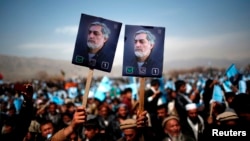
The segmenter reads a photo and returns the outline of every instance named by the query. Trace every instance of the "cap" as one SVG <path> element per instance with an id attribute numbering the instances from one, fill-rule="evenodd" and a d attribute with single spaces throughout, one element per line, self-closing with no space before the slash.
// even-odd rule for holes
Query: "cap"
<path id="1" fill-rule="evenodd" d="M 175 120 L 179 121 L 179 118 L 178 117 L 174 115 L 171 115 L 165 118 L 164 119 L 162 123 L 162 127 L 164 127 L 166 123 L 167 122 L 172 119 L 177 119 Z"/>
<path id="2" fill-rule="evenodd" d="M 225 121 L 229 120 L 238 119 L 238 117 L 236 113 L 232 111 L 226 111 L 222 113 L 217 116 L 216 119 L 219 121 Z"/>
<path id="3" fill-rule="evenodd" d="M 137 126 L 136 121 L 135 119 L 127 119 L 123 121 L 122 121 L 120 125 L 120 128 L 121 130 L 129 128 L 133 128 Z"/>
<path id="4" fill-rule="evenodd" d="M 186 104 L 185 108 L 187 111 L 190 110 L 197 109 L 197 105 L 194 103 L 188 103 L 190 104 Z"/>

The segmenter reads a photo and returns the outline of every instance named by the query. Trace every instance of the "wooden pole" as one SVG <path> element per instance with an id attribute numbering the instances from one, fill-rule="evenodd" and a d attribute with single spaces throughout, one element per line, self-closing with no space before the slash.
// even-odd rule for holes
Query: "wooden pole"
<path id="1" fill-rule="evenodd" d="M 215 102 L 211 102 L 210 105 L 210 111 L 209 116 L 212 117 L 213 109 L 214 105 L 213 107 L 214 103 Z"/>
<path id="2" fill-rule="evenodd" d="M 145 86 L 145 79 L 146 78 L 142 77 L 140 79 L 140 84 L 139 99 L 139 110 L 140 112 L 144 111 L 144 100 Z"/>
<path id="3" fill-rule="evenodd" d="M 89 73 L 88 74 L 86 83 L 85 90 L 82 101 L 82 106 L 86 108 L 88 97 L 90 87 L 93 75 L 93 69 L 89 69 Z"/>
<path id="4" fill-rule="evenodd" d="M 144 103 L 145 89 L 145 78 L 143 77 L 140 78 L 140 82 L 139 97 L 139 112 L 143 112 L 144 110 Z M 142 133 L 140 137 L 139 136 L 139 141 L 144 141 L 144 136 Z"/>

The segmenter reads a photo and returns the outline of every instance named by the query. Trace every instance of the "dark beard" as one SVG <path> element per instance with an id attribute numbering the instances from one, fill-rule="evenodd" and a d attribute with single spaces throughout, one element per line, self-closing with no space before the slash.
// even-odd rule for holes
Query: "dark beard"
<path id="1" fill-rule="evenodd" d="M 189 118 L 193 124 L 201 123 L 200 122 L 200 121 L 198 117 L 194 118 L 195 119 L 191 118 L 193 119 Z"/>

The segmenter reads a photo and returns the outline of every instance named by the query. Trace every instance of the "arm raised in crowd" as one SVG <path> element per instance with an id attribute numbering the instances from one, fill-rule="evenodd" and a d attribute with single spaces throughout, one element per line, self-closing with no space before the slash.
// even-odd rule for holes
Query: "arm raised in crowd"
<path id="1" fill-rule="evenodd" d="M 65 128 L 62 129 L 57 132 L 52 136 L 51 141 L 62 141 L 66 140 L 69 136 L 71 134 L 77 130 L 79 126 L 83 125 L 86 121 L 87 119 L 87 115 L 84 107 L 77 107 L 77 109 L 75 113 L 74 114 L 73 119 L 70 125 L 69 125 Z"/>

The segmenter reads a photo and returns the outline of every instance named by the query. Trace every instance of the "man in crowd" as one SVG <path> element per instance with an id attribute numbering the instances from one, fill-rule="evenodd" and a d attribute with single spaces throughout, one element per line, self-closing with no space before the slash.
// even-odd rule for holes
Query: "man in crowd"
<path id="1" fill-rule="evenodd" d="M 180 119 L 176 116 L 171 115 L 171 116 L 166 117 L 163 121 L 162 125 L 164 130 L 165 135 L 162 140 L 163 141 L 195 141 L 195 139 L 187 135 L 183 134 L 181 130 Z"/>
<path id="2" fill-rule="evenodd" d="M 186 120 L 182 121 L 181 122 L 182 130 L 183 128 L 182 132 L 192 137 L 197 141 L 201 141 L 204 140 L 202 135 L 205 128 L 204 120 L 198 113 L 197 105 L 194 103 L 190 103 L 185 106 L 187 113 L 187 115 Z"/>
<path id="3" fill-rule="evenodd" d="M 158 101 L 160 98 L 162 94 L 160 90 L 160 81 L 157 79 L 152 79 L 150 85 L 151 85 L 150 89 L 146 90 L 145 93 L 145 101 L 144 99 L 145 106 L 145 110 L 148 111 L 148 112 L 150 116 L 151 121 L 153 121 L 157 120 L 157 112 L 156 110 L 158 106 Z"/>
<path id="4" fill-rule="evenodd" d="M 148 141 L 152 141 L 153 139 L 153 134 L 152 136 L 151 131 L 148 127 L 148 119 L 146 117 L 147 112 L 146 111 L 140 112 L 138 110 L 136 119 L 129 118 L 121 122 L 120 127 L 123 133 L 123 136 L 119 139 L 116 141 L 139 141 L 143 140 Z"/>
<path id="5" fill-rule="evenodd" d="M 50 120 L 46 120 L 40 123 L 40 134 L 39 132 L 37 138 L 36 136 L 36 141 L 47 141 L 50 137 L 51 139 L 51 137 L 54 133 L 55 132 L 55 128 L 53 122 Z"/>
<path id="6" fill-rule="evenodd" d="M 185 120 L 185 118 L 187 115 L 185 107 L 186 105 L 187 104 L 192 102 L 186 94 L 186 82 L 183 80 L 177 80 L 175 83 L 176 93 L 177 93 L 175 101 L 175 108 L 178 115 L 182 122 L 182 119 Z"/>

